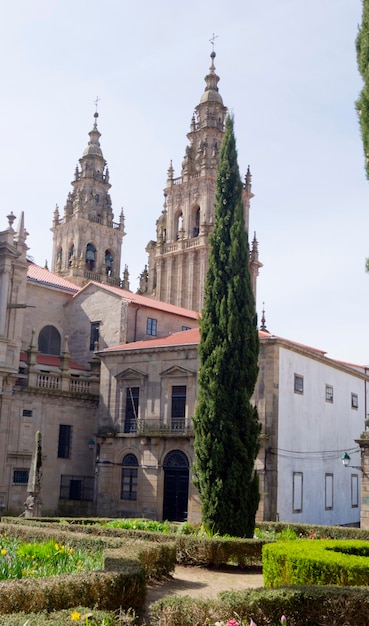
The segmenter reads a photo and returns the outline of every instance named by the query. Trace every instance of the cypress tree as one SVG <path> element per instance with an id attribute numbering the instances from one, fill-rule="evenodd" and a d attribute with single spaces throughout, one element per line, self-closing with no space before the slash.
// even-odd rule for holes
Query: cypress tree
<path id="1" fill-rule="evenodd" d="M 199 492 L 202 505 L 202 518 L 205 526 L 210 532 L 242 537 L 252 537 L 254 530 L 256 513 L 259 501 L 258 478 L 253 466 L 259 449 L 260 426 L 256 409 L 250 402 L 258 374 L 258 356 L 259 346 L 254 299 L 249 268 L 249 256 L 248 237 L 245 228 L 241 181 L 238 167 L 233 118 L 227 117 L 221 149 L 217 178 L 215 208 L 215 224 L 210 244 L 208 273 L 205 288 L 205 299 L 200 328 L 200 343 L 199 347 L 200 363 L 198 400 L 194 417 L 195 447 L 194 482 Z"/>
<path id="2" fill-rule="evenodd" d="M 356 108 L 358 112 L 364 151 L 366 176 L 369 180 L 369 0 L 363 0 L 362 21 L 356 39 L 356 48 L 358 69 L 363 79 L 364 84 L 359 97 L 356 102 Z M 367 257 L 365 267 L 366 271 L 369 272 L 369 259 Z"/>
<path id="3" fill-rule="evenodd" d="M 358 68 L 364 82 L 362 90 L 356 102 L 356 107 L 358 111 L 364 150 L 366 175 L 369 179 L 369 0 L 363 0 L 362 21 L 356 39 L 356 47 Z"/>

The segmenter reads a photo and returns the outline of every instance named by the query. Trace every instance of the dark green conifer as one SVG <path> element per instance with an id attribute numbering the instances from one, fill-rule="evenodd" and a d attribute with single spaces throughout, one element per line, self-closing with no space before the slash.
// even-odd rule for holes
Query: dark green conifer
<path id="1" fill-rule="evenodd" d="M 369 180 L 369 0 L 363 0 L 362 21 L 356 39 L 356 47 L 358 68 L 364 82 L 362 90 L 356 102 L 356 108 L 358 112 L 364 151 L 366 176 Z M 367 272 L 369 272 L 369 259 L 367 257 L 365 267 Z"/>
<path id="2" fill-rule="evenodd" d="M 250 403 L 258 372 L 258 355 L 259 347 L 255 308 L 250 276 L 248 238 L 245 228 L 241 181 L 238 167 L 233 118 L 228 116 L 221 148 L 217 179 L 215 210 L 215 225 L 210 244 L 208 273 L 205 288 L 205 300 L 201 323 L 199 387 L 198 401 L 194 418 L 195 440 L 195 463 L 194 467 L 195 483 L 201 498 L 203 523 L 211 532 L 243 537 L 252 537 L 254 530 L 256 513 L 259 501 L 258 479 L 253 466 L 259 449 L 260 426 L 256 409 Z"/>
<path id="3" fill-rule="evenodd" d="M 363 0 L 362 20 L 356 40 L 356 47 L 358 68 L 364 82 L 362 90 L 356 103 L 356 107 L 358 111 L 364 150 L 366 175 L 369 179 L 369 0 Z"/>

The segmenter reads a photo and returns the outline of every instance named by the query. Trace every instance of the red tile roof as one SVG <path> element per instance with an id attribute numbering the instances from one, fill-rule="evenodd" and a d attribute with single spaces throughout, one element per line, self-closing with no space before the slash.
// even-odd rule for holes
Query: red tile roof
<path id="1" fill-rule="evenodd" d="M 33 262 L 29 261 L 28 263 L 27 280 L 33 282 L 45 285 L 66 291 L 76 293 L 81 289 L 78 286 L 66 279 L 52 272 L 47 269 L 37 265 Z"/>
<path id="2" fill-rule="evenodd" d="M 60 367 L 61 360 L 59 356 L 41 354 L 37 354 L 36 358 L 37 364 L 41 365 L 50 366 Z M 82 366 L 71 360 L 69 360 L 68 363 L 70 369 L 73 369 L 89 371 L 89 368 Z M 27 353 L 24 351 L 20 353 L 20 362 L 27 362 Z"/>
<path id="3" fill-rule="evenodd" d="M 164 337 L 134 342 L 120 345 L 115 347 L 107 348 L 101 351 L 103 353 L 118 351 L 118 352 L 122 351 L 131 350 L 164 347 L 187 345 L 198 345 L 200 338 L 200 332 L 198 328 L 181 331 Z"/>
<path id="4" fill-rule="evenodd" d="M 170 304 L 144 296 L 104 283 L 94 281 L 90 281 L 73 297 L 76 297 L 85 290 L 92 284 L 109 292 L 117 295 L 128 302 L 144 307 L 159 310 L 195 320 L 199 319 L 200 315 L 198 312 Z"/>
<path id="5" fill-rule="evenodd" d="M 144 349 L 151 348 L 163 348 L 172 346 L 191 345 L 197 345 L 200 340 L 200 332 L 199 328 L 196 328 L 185 331 L 178 332 L 164 337 L 134 342 L 129 343 L 105 349 L 101 351 L 102 353 L 118 351 L 123 351 Z M 259 337 L 261 340 L 266 339 L 284 341 L 294 346 L 301 347 L 324 356 L 326 352 L 300 343 L 285 339 L 265 331 L 259 330 Z"/>

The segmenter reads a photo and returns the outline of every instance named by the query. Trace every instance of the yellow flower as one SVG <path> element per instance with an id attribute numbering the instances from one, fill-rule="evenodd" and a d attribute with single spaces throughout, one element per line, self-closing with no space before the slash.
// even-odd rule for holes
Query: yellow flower
<path id="1" fill-rule="evenodd" d="M 22 570 L 22 575 L 25 576 L 27 574 L 27 570 L 25 569 Z"/>
<path id="2" fill-rule="evenodd" d="M 56 548 L 54 549 L 59 550 L 59 546 L 56 542 L 55 547 Z"/>
<path id="3" fill-rule="evenodd" d="M 1 553 L 2 555 L 6 555 L 7 554 L 7 550 L 3 549 L 2 548 Z"/>
<path id="4" fill-rule="evenodd" d="M 72 554 L 73 553 L 73 549 L 72 546 L 69 550 L 69 553 Z"/>
<path id="5" fill-rule="evenodd" d="M 81 616 L 81 614 L 76 611 L 74 611 L 71 615 L 71 620 L 74 621 L 79 621 Z"/>

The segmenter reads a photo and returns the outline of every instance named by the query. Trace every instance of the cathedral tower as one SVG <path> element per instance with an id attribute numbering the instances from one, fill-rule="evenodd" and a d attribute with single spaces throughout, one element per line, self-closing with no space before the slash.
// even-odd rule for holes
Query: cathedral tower
<path id="1" fill-rule="evenodd" d="M 224 124 L 227 111 L 218 89 L 219 76 L 215 72 L 214 60 L 216 56 L 214 50 L 211 54 L 211 65 L 205 79 L 206 87 L 192 118 L 189 132 L 187 136 L 189 143 L 186 148 L 180 177 L 175 177 L 171 162 L 168 170 L 167 185 L 164 191 L 164 204 L 162 213 L 157 222 L 157 240 L 149 242 L 147 249 L 149 260 L 149 268 L 142 273 L 140 284 L 140 292 L 162 301 L 194 310 L 201 311 L 204 298 L 204 288 L 208 264 L 209 238 L 214 226 L 214 207 L 219 150 L 224 131 Z M 253 196 L 251 192 L 251 175 L 249 169 L 245 179 L 243 196 L 246 228 L 248 230 L 250 200 Z M 254 258 L 259 268 L 257 246 L 254 250 Z"/>
<path id="2" fill-rule="evenodd" d="M 94 280 L 120 286 L 120 267 L 122 240 L 124 235 L 124 218 L 122 210 L 118 223 L 113 221 L 114 217 L 111 204 L 109 174 L 106 161 L 103 156 L 99 141 L 101 135 L 97 127 L 98 112 L 94 116 L 94 125 L 89 134 L 90 140 L 76 168 L 72 184 L 73 190 L 68 194 L 63 217 L 60 217 L 58 206 L 54 212 L 52 270 L 78 285 L 83 285 L 90 280 Z"/>

